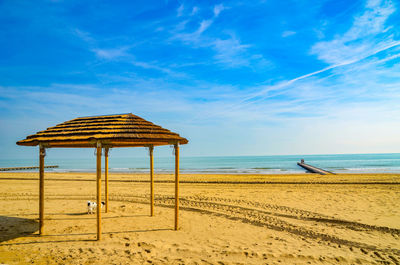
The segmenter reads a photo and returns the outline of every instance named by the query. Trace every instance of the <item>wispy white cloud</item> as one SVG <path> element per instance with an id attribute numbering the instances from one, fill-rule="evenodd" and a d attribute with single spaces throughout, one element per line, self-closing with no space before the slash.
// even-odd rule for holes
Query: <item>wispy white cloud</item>
<path id="1" fill-rule="evenodd" d="M 161 66 L 159 62 L 155 61 L 141 61 L 137 60 L 133 54 L 126 52 L 131 48 L 127 47 L 120 47 L 122 48 L 110 49 L 93 49 L 92 52 L 94 52 L 98 58 L 106 60 L 122 60 L 135 66 L 141 68 L 154 70 L 168 75 L 172 77 L 182 78 L 187 77 L 187 74 L 175 71 L 170 68 L 172 67 L 165 66 Z"/>
<path id="2" fill-rule="evenodd" d="M 248 65 L 250 62 L 248 58 L 244 56 L 240 56 L 240 54 L 245 54 L 250 45 L 241 44 L 239 40 L 234 36 L 229 37 L 231 38 L 225 39 L 218 39 L 214 41 L 213 46 L 216 52 L 215 58 L 221 63 L 226 64 L 230 66 Z"/>
<path id="3" fill-rule="evenodd" d="M 95 43 L 95 39 L 92 37 L 90 33 L 77 28 L 74 28 L 71 30 L 73 35 L 74 35 L 85 42 L 90 44 Z"/>
<path id="4" fill-rule="evenodd" d="M 182 4 L 178 7 L 177 12 L 177 16 L 179 17 L 183 15 L 184 7 L 184 5 Z"/>
<path id="5" fill-rule="evenodd" d="M 122 57 L 126 57 L 130 55 L 126 52 L 129 50 L 129 47 L 125 47 L 127 46 L 123 47 L 108 49 L 102 49 L 98 48 L 92 49 L 92 52 L 94 52 L 98 58 L 110 60 L 115 59 Z"/>
<path id="6" fill-rule="evenodd" d="M 97 58 L 102 59 L 106 61 L 111 61 L 115 60 L 124 61 L 130 63 L 135 66 L 145 69 L 149 69 L 158 71 L 164 74 L 170 75 L 170 76 L 182 78 L 187 76 L 186 74 L 175 71 L 168 67 L 162 66 L 157 62 L 153 61 L 149 62 L 140 61 L 135 58 L 135 55 L 128 51 L 132 49 L 133 45 L 128 45 L 115 48 L 97 48 L 98 44 L 96 40 L 92 37 L 90 33 L 77 29 L 73 32 L 85 41 L 89 42 L 90 46 L 91 46 L 96 48 L 89 48 L 91 52 L 95 54 Z M 187 21 L 184 21 L 181 25 L 182 29 Z M 202 30 L 205 30 L 207 25 L 205 24 Z"/>
<path id="7" fill-rule="evenodd" d="M 194 31 L 188 33 L 186 32 L 180 32 L 185 29 L 185 25 L 191 21 L 188 19 L 186 19 L 178 23 L 178 25 L 174 28 L 173 35 L 173 39 L 178 39 L 182 40 L 186 42 L 200 42 L 200 40 L 202 33 L 208 29 L 214 22 L 216 18 L 224 9 L 223 5 L 216 5 L 213 10 L 213 14 L 215 14 L 210 18 L 206 19 L 202 19 L 199 24 L 198 28 Z M 194 14 L 198 11 L 198 7 L 194 7 L 192 11 L 192 14 Z"/>
<path id="8" fill-rule="evenodd" d="M 238 67 L 249 66 L 253 63 L 252 67 L 258 66 L 265 67 L 270 66 L 271 62 L 263 57 L 261 54 L 250 54 L 248 50 L 252 46 L 248 44 L 243 44 L 233 31 L 225 31 L 224 37 L 213 37 L 207 36 L 206 31 L 210 28 L 221 12 L 227 9 L 223 4 L 214 5 L 213 12 L 213 16 L 210 18 L 201 20 L 197 29 L 191 32 L 183 32 L 187 23 L 191 22 L 188 19 L 180 22 L 174 29 L 172 33 L 172 40 L 179 40 L 196 48 L 212 48 L 215 52 L 215 63 L 227 66 L 228 67 Z"/>
<path id="9" fill-rule="evenodd" d="M 360 15 L 354 18 L 353 26 L 343 35 L 342 39 L 345 41 L 350 41 L 373 34 L 378 34 L 386 31 L 388 27 L 385 27 L 386 20 L 396 11 L 395 7 L 392 1 L 378 0 L 369 0 L 366 4 L 366 10 Z"/>
<path id="10" fill-rule="evenodd" d="M 195 33 L 196 34 L 193 34 L 198 36 L 203 33 L 206 29 L 210 27 L 213 22 L 213 20 L 209 19 L 205 20 L 202 20 L 200 23 L 200 25 L 198 29 Z"/>
<path id="11" fill-rule="evenodd" d="M 190 7 L 184 7 L 186 6 L 182 3 L 177 9 L 176 11 L 177 15 L 177 17 L 192 16 L 196 15 L 199 11 L 199 7 L 197 6 L 193 6 L 191 9 L 191 11 L 189 11 L 190 9 Z"/>
<path id="12" fill-rule="evenodd" d="M 296 32 L 294 31 L 285 31 L 281 34 L 283 35 L 281 36 L 285 38 L 296 34 Z"/>
<path id="13" fill-rule="evenodd" d="M 198 13 L 199 9 L 197 6 L 194 6 L 192 9 L 192 11 L 190 15 L 192 16 Z"/>
<path id="14" fill-rule="evenodd" d="M 122 57 L 128 57 L 131 55 L 127 52 L 131 49 L 131 46 L 126 45 L 115 48 L 103 48 L 99 47 L 99 41 L 89 32 L 78 28 L 74 28 L 73 30 L 72 28 L 72 34 L 87 43 L 88 49 L 91 52 L 95 54 L 97 58 L 109 60 L 118 59 Z"/>
<path id="15" fill-rule="evenodd" d="M 160 67 L 158 62 L 143 62 L 135 60 L 131 62 L 133 65 L 144 69 L 150 69 L 158 71 L 169 75 L 173 77 L 178 77 L 182 78 L 187 77 L 187 74 L 175 71 L 168 67 L 162 67 L 161 65 Z"/>
<path id="16" fill-rule="evenodd" d="M 0 91 L 6 99 L 18 102 L 18 107 L 15 112 L 28 113 L 33 112 L 47 115 L 58 116 L 63 116 L 72 112 L 76 116 L 92 115 L 98 113 L 118 113 L 129 112 L 137 110 L 147 111 L 156 113 L 180 111 L 183 107 L 186 110 L 190 109 L 189 105 L 179 93 L 169 86 L 163 84 L 166 89 L 162 91 L 158 89 L 162 83 L 162 79 L 147 80 L 137 79 L 133 85 L 138 88 L 135 90 L 128 88 L 120 88 L 106 89 L 100 85 L 91 85 L 89 90 L 86 89 L 88 85 L 81 85 L 57 84 L 40 87 L 0 87 Z M 24 90 L 24 98 L 16 96 L 20 90 Z M 71 91 L 66 88 L 79 89 L 80 93 Z M 2 106 L 11 110 L 12 106 Z M 96 94 L 95 99 L 92 94 Z"/>
<path id="17" fill-rule="evenodd" d="M 395 12 L 394 4 L 390 1 L 368 0 L 367 4 L 364 12 L 359 15 L 354 17 L 353 23 L 350 29 L 342 35 L 338 35 L 333 39 L 329 41 L 322 41 L 315 44 L 311 50 L 311 54 L 315 54 L 321 60 L 329 64 L 341 64 L 348 61 L 352 61 L 364 58 L 369 54 L 371 54 L 371 50 L 379 51 L 385 47 L 391 45 L 395 42 L 392 35 L 384 34 L 388 28 L 384 25 L 391 14 Z"/>
<path id="18" fill-rule="evenodd" d="M 223 4 L 217 4 L 219 5 L 215 5 L 213 10 L 214 16 L 214 17 L 218 17 L 221 12 L 225 9 L 226 9 Z"/>
<path id="19" fill-rule="evenodd" d="M 180 21 L 176 26 L 175 24 L 173 31 L 175 32 L 179 32 L 185 30 L 186 24 L 190 21 L 188 20 L 182 20 L 184 21 Z"/>

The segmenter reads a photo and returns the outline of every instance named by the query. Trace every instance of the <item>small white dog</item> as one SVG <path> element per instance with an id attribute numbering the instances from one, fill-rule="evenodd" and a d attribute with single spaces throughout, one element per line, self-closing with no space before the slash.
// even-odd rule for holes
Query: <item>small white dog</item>
<path id="1" fill-rule="evenodd" d="M 97 204 L 98 203 L 89 201 L 88 200 L 87 205 L 88 214 L 93 214 L 94 212 L 97 208 Z M 101 207 L 102 209 L 105 204 L 105 202 L 101 202 Z"/>

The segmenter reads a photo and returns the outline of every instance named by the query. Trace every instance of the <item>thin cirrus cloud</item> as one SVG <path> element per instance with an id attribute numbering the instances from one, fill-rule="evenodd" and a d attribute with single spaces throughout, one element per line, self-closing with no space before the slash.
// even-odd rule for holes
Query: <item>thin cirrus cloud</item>
<path id="1" fill-rule="evenodd" d="M 190 13 L 188 9 L 186 9 L 184 4 L 180 4 L 176 11 L 176 15 L 177 17 L 188 16 L 192 16 L 196 15 L 199 11 L 199 7 L 195 6 L 192 7 Z"/>
<path id="2" fill-rule="evenodd" d="M 271 62 L 267 60 L 260 54 L 251 54 L 248 50 L 252 45 L 242 43 L 233 31 L 227 31 L 224 37 L 218 37 L 216 38 L 205 34 L 206 32 L 213 24 L 223 11 L 229 9 L 221 3 L 213 7 L 213 16 L 210 18 L 201 20 L 198 25 L 198 28 L 191 32 L 181 32 L 185 29 L 182 25 L 189 23 L 189 20 L 185 20 L 178 23 L 178 25 L 172 35 L 171 39 L 183 41 L 185 44 L 194 45 L 194 47 L 211 48 L 215 51 L 214 62 L 222 65 L 226 67 L 230 67 L 234 68 L 238 67 L 249 66 L 252 62 L 256 65 L 270 66 Z"/>
<path id="3" fill-rule="evenodd" d="M 184 19 L 186 20 L 181 21 L 180 20 L 175 28 L 175 30 L 171 33 L 173 34 L 172 39 L 178 39 L 183 41 L 185 42 L 198 43 L 202 42 L 200 38 L 202 33 L 208 29 L 214 22 L 214 21 L 218 16 L 223 9 L 223 7 L 221 7 L 214 6 L 213 16 L 207 19 L 203 18 L 199 21 L 198 22 L 198 28 L 191 32 L 182 32 L 180 31 L 185 30 L 185 26 L 190 20 Z M 183 11 L 183 5 L 181 5 L 178 9 L 178 14 Z M 179 18 L 182 15 L 178 15 Z M 175 31 L 178 30 L 178 32 Z"/>
<path id="4" fill-rule="evenodd" d="M 102 59 L 110 59 L 108 60 L 124 57 L 130 56 L 129 55 L 127 51 L 129 50 L 129 47 L 120 47 L 122 48 L 106 49 L 102 49 L 98 48 L 96 49 L 92 49 L 96 56 Z"/>
<path id="5" fill-rule="evenodd" d="M 219 5 L 215 5 L 213 11 L 215 17 L 218 17 L 221 12 L 225 9 L 227 8 L 222 4 L 217 4 Z"/>
<path id="6" fill-rule="evenodd" d="M 221 63 L 231 66 L 241 66 L 250 64 L 249 58 L 244 56 L 240 56 L 240 54 L 245 54 L 250 46 L 250 45 L 241 44 L 239 40 L 234 36 L 229 37 L 231 38 L 225 39 L 218 39 L 213 42 L 213 47 L 216 52 L 215 58 Z"/>
<path id="7" fill-rule="evenodd" d="M 199 9 L 197 6 L 194 6 L 192 9 L 192 11 L 190 15 L 192 16 L 198 13 Z"/>
<path id="8" fill-rule="evenodd" d="M 386 32 L 390 27 L 385 26 L 385 22 L 396 10 L 393 3 L 389 1 L 373 1 L 371 0 L 367 2 L 365 10 L 362 14 L 355 17 L 354 18 L 352 27 L 348 31 L 341 35 L 336 36 L 335 38 L 329 41 L 322 41 L 315 44 L 311 49 L 311 53 L 317 55 L 319 59 L 331 64 L 340 64 L 346 61 L 353 61 L 360 57 L 366 57 L 373 50 L 380 51 L 386 46 L 390 46 L 396 43 L 390 33 Z"/>
<path id="9" fill-rule="evenodd" d="M 175 71 L 168 67 L 161 66 L 159 62 L 155 61 L 147 62 L 137 60 L 133 54 L 130 51 L 133 45 L 128 46 L 124 46 L 115 48 L 89 48 L 92 53 L 98 58 L 102 60 L 112 61 L 117 60 L 126 62 L 134 66 L 145 69 L 149 69 L 157 71 L 161 73 L 170 75 L 176 77 L 186 77 L 186 74 Z M 97 41 L 90 33 L 75 29 L 74 33 L 80 38 L 94 47 L 98 46 Z"/>
<path id="10" fill-rule="evenodd" d="M 292 36 L 296 34 L 296 32 L 295 31 L 291 31 L 287 30 L 288 31 L 284 31 L 282 34 L 283 39 L 284 38 Z"/>
<path id="11" fill-rule="evenodd" d="M 179 17 L 183 15 L 184 8 L 185 8 L 183 4 L 182 4 L 178 7 L 177 12 L 177 16 Z"/>

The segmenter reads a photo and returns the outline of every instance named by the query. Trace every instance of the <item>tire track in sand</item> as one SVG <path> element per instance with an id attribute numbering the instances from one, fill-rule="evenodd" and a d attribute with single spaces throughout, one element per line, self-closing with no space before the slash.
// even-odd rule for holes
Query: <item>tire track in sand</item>
<path id="1" fill-rule="evenodd" d="M 349 229 L 359 231 L 388 233 L 394 236 L 400 235 L 400 229 L 371 225 L 339 219 L 325 215 L 313 212 L 290 207 L 236 199 L 215 198 L 202 196 L 188 196 L 180 198 L 180 209 L 185 210 L 199 212 L 204 214 L 208 214 L 267 228 L 272 230 L 290 233 L 304 238 L 311 239 L 319 243 L 324 243 L 332 246 L 331 243 L 336 244 L 338 248 L 342 245 L 347 246 L 352 251 L 357 248 L 364 254 L 375 258 L 378 262 L 386 264 L 400 264 L 400 250 L 391 248 L 380 248 L 376 246 L 346 239 L 337 236 L 317 232 L 304 226 L 299 225 L 287 222 L 284 218 L 313 222 L 318 222 L 335 225 L 343 229 Z M 115 201 L 148 204 L 149 200 L 149 195 L 143 195 L 117 194 L 119 195 L 110 194 L 110 200 Z M 25 200 L 29 199 L 38 200 L 37 194 L 29 193 L 0 193 L 0 200 Z M 89 196 L 58 194 L 47 194 L 46 199 L 56 200 L 63 199 L 84 200 L 95 199 L 95 195 Z M 156 206 L 170 207 L 174 207 L 174 197 L 170 196 L 158 196 L 154 197 Z"/>

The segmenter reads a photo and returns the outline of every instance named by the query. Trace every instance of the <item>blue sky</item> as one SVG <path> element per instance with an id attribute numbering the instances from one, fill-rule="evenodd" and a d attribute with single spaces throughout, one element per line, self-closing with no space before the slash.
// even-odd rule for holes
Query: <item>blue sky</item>
<path id="1" fill-rule="evenodd" d="M 183 154 L 188 156 L 211 155 L 256 155 L 400 152 L 400 2 L 371 0 L 363 1 L 334 0 L 324 1 L 138 1 L 4 1 L 0 2 L 0 145 L 3 151 L 0 157 L 30 157 L 37 154 L 36 148 L 17 147 L 14 143 L 28 135 L 58 123 L 80 116 L 131 112 L 180 134 L 190 140 L 189 145 L 183 147 Z M 140 155 L 146 151 L 123 150 L 119 154 Z M 170 154 L 170 148 L 161 148 L 160 155 Z M 72 151 L 62 151 L 69 156 Z"/>

